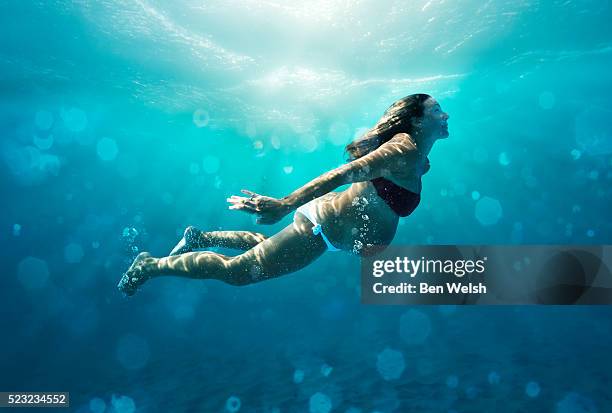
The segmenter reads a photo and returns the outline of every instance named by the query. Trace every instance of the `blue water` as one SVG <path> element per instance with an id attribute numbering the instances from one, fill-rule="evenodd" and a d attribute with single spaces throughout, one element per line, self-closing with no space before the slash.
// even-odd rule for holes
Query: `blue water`
<path id="1" fill-rule="evenodd" d="M 476 1 L 346 2 L 216 1 L 0 1 L 0 162 L 2 273 L 0 289 L 0 391 L 70 391 L 72 412 L 386 412 L 612 412 L 611 373 L 612 310 L 608 307 L 373 307 L 359 304 L 359 261 L 346 253 L 327 254 L 304 271 L 239 289 L 217 282 L 169 278 L 151 280 L 132 300 L 122 297 L 114 287 L 136 251 L 166 255 L 188 224 L 207 230 L 256 230 L 271 235 L 289 223 L 290 216 L 275 226 L 256 226 L 250 216 L 226 209 L 226 198 L 244 188 L 279 198 L 343 161 L 343 146 L 373 124 L 394 100 L 419 91 L 435 96 L 449 115 L 450 139 L 437 143 L 430 156 L 432 170 L 424 177 L 421 207 L 401 222 L 394 244 L 609 244 L 611 239 L 612 157 L 612 26 L 610 1 Z"/>

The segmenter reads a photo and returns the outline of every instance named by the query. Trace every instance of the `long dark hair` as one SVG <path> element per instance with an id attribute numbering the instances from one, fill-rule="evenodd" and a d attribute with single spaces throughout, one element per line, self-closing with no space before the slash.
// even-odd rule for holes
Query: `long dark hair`
<path id="1" fill-rule="evenodd" d="M 424 108 L 423 103 L 432 96 L 425 94 L 414 94 L 403 98 L 393 103 L 384 113 L 380 120 L 367 132 L 346 146 L 345 150 L 348 155 L 348 162 L 359 158 L 374 150 L 398 133 L 403 132 L 410 134 L 413 132 L 413 127 L 412 120 L 423 116 Z"/>

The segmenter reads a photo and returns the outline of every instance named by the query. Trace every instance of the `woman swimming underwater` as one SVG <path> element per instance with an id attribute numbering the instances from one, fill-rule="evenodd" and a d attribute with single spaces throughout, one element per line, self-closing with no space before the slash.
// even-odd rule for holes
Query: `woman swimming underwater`
<path id="1" fill-rule="evenodd" d="M 421 176 L 429 170 L 428 154 L 436 140 L 448 137 L 447 121 L 449 117 L 431 96 L 415 93 L 392 104 L 373 128 L 346 147 L 349 157 L 349 162 L 316 178 L 284 198 L 278 199 L 242 190 L 249 197 L 235 196 L 228 198 L 230 208 L 257 215 L 257 223 L 274 224 L 296 209 L 293 222 L 271 238 L 259 233 L 244 231 L 222 231 L 204 232 L 192 227 L 186 228 L 184 236 L 168 257 L 156 258 L 147 253 L 140 253 L 118 283 L 118 289 L 128 295 L 133 295 L 140 286 L 150 278 L 163 275 L 172 275 L 200 279 L 217 279 L 232 285 L 246 285 L 294 272 L 307 266 L 328 250 L 353 252 L 359 255 L 371 255 L 387 247 L 394 237 L 400 217 L 408 216 L 420 202 Z M 245 251 L 238 256 L 228 256 L 209 251 L 193 252 L 194 249 L 224 247 Z M 344 192 L 331 192 L 344 184 L 352 184 Z"/>

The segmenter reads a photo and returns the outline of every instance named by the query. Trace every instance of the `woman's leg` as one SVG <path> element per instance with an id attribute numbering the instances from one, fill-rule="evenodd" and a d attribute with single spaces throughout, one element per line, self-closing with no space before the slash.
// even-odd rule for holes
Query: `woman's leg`
<path id="1" fill-rule="evenodd" d="M 130 268 L 123 276 L 118 287 L 128 295 L 132 295 L 140 285 L 150 278 L 162 275 L 173 275 L 201 279 L 217 279 L 232 285 L 241 286 L 280 276 L 289 273 L 294 272 L 313 262 L 327 250 L 327 246 L 321 236 L 312 234 L 312 224 L 299 214 L 294 222 L 272 237 L 268 238 L 242 254 L 234 257 L 207 251 L 203 252 L 194 252 L 156 259 L 145 253 L 139 255 Z"/>
<path id="2" fill-rule="evenodd" d="M 267 238 L 264 234 L 247 231 L 218 231 L 204 232 L 192 226 L 186 228 L 183 237 L 170 253 L 170 256 L 191 252 L 196 249 L 215 247 L 221 247 L 245 251 L 253 247 Z"/>

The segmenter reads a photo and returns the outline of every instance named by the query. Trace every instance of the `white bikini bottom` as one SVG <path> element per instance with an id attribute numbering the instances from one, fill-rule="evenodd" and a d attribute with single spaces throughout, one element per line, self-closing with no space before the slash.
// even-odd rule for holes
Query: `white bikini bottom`
<path id="1" fill-rule="evenodd" d="M 329 240 L 323 232 L 320 224 L 316 222 L 315 213 L 315 204 L 313 200 L 301 206 L 296 210 L 296 214 L 300 213 L 305 216 L 308 220 L 312 222 L 313 226 L 312 231 L 314 235 L 321 235 L 328 248 L 329 251 L 340 251 L 340 249 L 336 248 Z"/>

